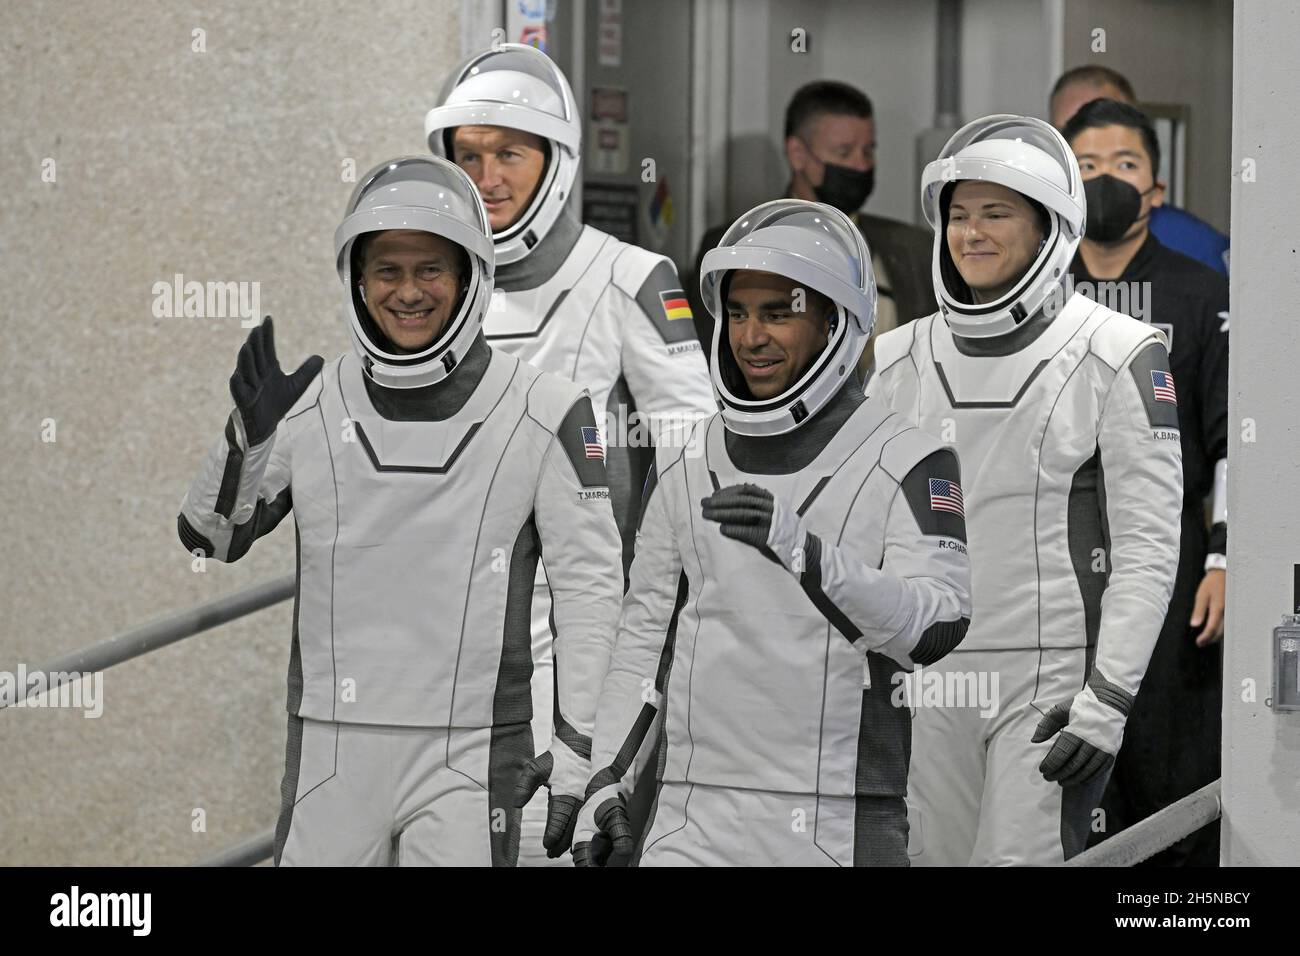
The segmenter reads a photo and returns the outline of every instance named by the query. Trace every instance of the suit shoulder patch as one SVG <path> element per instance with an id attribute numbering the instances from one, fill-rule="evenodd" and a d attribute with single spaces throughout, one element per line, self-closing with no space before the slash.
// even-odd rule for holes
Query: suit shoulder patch
<path id="1" fill-rule="evenodd" d="M 1153 341 L 1140 349 L 1129 364 L 1129 370 L 1144 406 L 1150 426 L 1154 428 L 1179 428 L 1176 386 L 1170 367 L 1167 349 L 1158 341 Z"/>
<path id="2" fill-rule="evenodd" d="M 604 447 L 596 427 L 592 405 L 589 396 L 583 395 L 571 407 L 561 423 L 556 435 L 583 488 L 608 486 Z"/>
<path id="3" fill-rule="evenodd" d="M 641 284 L 635 297 L 639 306 L 655 327 L 667 345 L 696 340 L 696 334 L 692 310 L 675 268 L 669 260 L 660 260 Z"/>
<path id="4" fill-rule="evenodd" d="M 909 471 L 900 484 L 909 506 L 922 534 L 953 538 L 965 543 L 967 539 L 964 512 L 964 502 L 958 460 L 952 449 L 942 448 L 931 453 L 920 461 Z"/>

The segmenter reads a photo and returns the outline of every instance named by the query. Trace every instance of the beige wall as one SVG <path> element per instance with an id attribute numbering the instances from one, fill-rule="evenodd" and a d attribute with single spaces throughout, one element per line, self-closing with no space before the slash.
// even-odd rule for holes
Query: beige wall
<path id="1" fill-rule="evenodd" d="M 231 403 L 227 383 L 244 330 L 238 318 L 154 318 L 152 285 L 179 273 L 198 281 L 258 281 L 262 310 L 276 316 L 281 361 L 294 366 L 312 352 L 336 356 L 348 346 L 335 311 L 341 292 L 332 265 L 332 234 L 352 186 L 341 178 L 345 158 L 361 171 L 393 155 L 423 152 L 422 117 L 460 52 L 457 0 L 189 4 L 149 3 L 36 2 L 7 9 L 0 58 L 0 160 L 8 187 L 0 198 L 0 258 L 5 336 L 0 381 L 5 539 L 0 580 L 0 671 L 36 665 L 149 619 L 293 570 L 293 528 L 289 519 L 238 565 L 194 573 L 175 533 L 176 508 L 204 452 L 219 435 Z M 106 672 L 102 718 L 66 711 L 29 709 L 0 712 L 0 864 L 167 864 L 192 862 L 275 823 L 283 758 L 285 673 L 290 623 L 287 603 Z M 206 810 L 207 833 L 190 829 L 194 809 Z M 206 30 L 206 52 L 192 52 L 192 30 Z M 56 422 L 56 442 L 41 442 L 42 420 Z M 55 160 L 56 182 L 42 182 L 43 159 Z"/>

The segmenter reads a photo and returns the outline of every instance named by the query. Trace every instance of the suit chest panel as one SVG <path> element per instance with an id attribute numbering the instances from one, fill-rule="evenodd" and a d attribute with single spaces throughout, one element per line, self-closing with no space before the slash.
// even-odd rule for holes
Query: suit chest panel
<path id="1" fill-rule="evenodd" d="M 755 771 L 764 788 L 794 792 L 852 793 L 864 670 L 862 652 L 837 633 L 801 586 L 798 578 L 751 546 L 722 535 L 719 524 L 702 518 L 699 501 L 719 486 L 748 481 L 769 490 L 792 510 L 803 506 L 803 523 L 826 543 L 844 549 L 847 558 L 881 566 L 885 523 L 894 485 L 879 466 L 879 447 L 862 450 L 825 481 L 830 470 L 811 467 L 795 475 L 751 475 L 740 473 L 723 461 L 685 460 L 668 503 L 693 596 L 679 623 L 669 695 L 669 777 L 726 785 L 754 785 Z"/>
<path id="2" fill-rule="evenodd" d="M 601 385 L 606 393 L 617 376 L 621 344 L 609 303 L 614 256 L 605 254 L 609 244 L 585 234 L 553 277 L 534 289 L 497 293 L 485 318 L 485 334 L 491 346 L 546 371 L 574 380 L 594 391 Z M 615 369 L 607 384 L 584 381 L 590 374 L 592 355 L 599 359 L 595 367 Z"/>
<path id="3" fill-rule="evenodd" d="M 291 423 L 294 509 L 304 549 L 330 542 L 332 547 L 377 552 L 408 544 L 460 551 L 467 558 L 478 542 L 502 540 L 507 548 L 530 511 L 546 442 L 540 428 L 526 416 L 523 390 L 509 386 L 499 373 L 489 374 L 461 413 L 444 422 L 401 422 L 386 420 L 376 412 L 361 389 L 341 388 L 337 380 L 325 384 L 318 407 L 304 412 Z M 495 393 L 488 402 L 483 388 Z"/>
<path id="4" fill-rule="evenodd" d="M 1076 337 L 1056 354 L 1002 373 L 996 368 L 997 359 L 948 356 L 944 361 L 918 362 L 920 374 L 902 387 L 910 390 L 918 427 L 958 449 L 968 522 L 975 523 L 985 516 L 1003 520 L 1005 507 L 1030 506 L 1047 486 L 1071 475 L 1096 452 L 1099 422 L 1112 375 L 1088 350 L 1086 338 Z"/>
<path id="5" fill-rule="evenodd" d="M 749 615 L 765 613 L 796 618 L 819 631 L 826 621 L 806 597 L 797 578 L 750 546 L 722 535 L 719 524 L 702 518 L 701 501 L 718 488 L 751 482 L 771 492 L 788 509 L 799 513 L 805 528 L 827 544 L 846 548 L 854 557 L 878 568 L 882 561 L 888 508 L 896 486 L 878 465 L 883 434 L 855 448 L 847 440 L 797 473 L 780 475 L 742 473 L 732 463 L 719 436 L 711 430 L 704 455 L 684 457 L 674 489 L 677 499 L 671 510 L 688 575 L 707 584 L 708 593 L 700 596 L 705 605 Z"/>

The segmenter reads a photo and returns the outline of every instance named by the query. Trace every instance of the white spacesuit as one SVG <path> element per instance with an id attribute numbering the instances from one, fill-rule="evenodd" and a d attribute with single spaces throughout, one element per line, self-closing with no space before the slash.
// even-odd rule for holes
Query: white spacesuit
<path id="1" fill-rule="evenodd" d="M 298 576 L 289 677 L 289 741 L 275 856 L 281 864 L 514 864 L 520 843 L 515 787 L 549 777 L 558 843 L 585 787 L 596 696 L 607 665 L 621 594 L 619 547 L 590 400 L 581 388 L 488 347 L 480 326 L 490 299 L 494 264 L 489 223 L 472 181 L 449 161 L 423 156 L 382 164 L 360 181 L 334 239 L 354 353 L 324 365 L 315 357 L 289 378 L 278 371 L 268 324 L 250 339 L 231 387 L 238 406 L 183 502 L 179 523 L 183 543 L 221 561 L 234 561 L 293 508 L 297 533 Z M 463 249 L 468 268 L 447 323 L 426 348 L 410 354 L 391 344 L 365 302 L 354 243 L 396 228 L 439 235 Z M 535 569 L 541 553 L 552 570 L 560 719 L 537 761 L 530 728 L 530 607 Z"/>
<path id="2" fill-rule="evenodd" d="M 497 260 L 496 293 L 483 325 L 492 347 L 577 383 L 589 391 L 606 451 L 612 503 L 623 542 L 625 567 L 630 561 L 639 492 L 655 447 L 679 445 L 693 423 L 716 409 L 689 305 L 671 260 L 579 223 L 567 208 L 581 156 L 581 122 L 570 86 L 560 69 L 534 46 L 502 44 L 471 58 L 451 74 L 438 103 L 426 116 L 425 133 L 432 152 L 454 158 L 451 140 L 458 125 L 502 126 L 531 133 L 546 141 L 549 154 L 534 197 L 515 222 L 494 234 Z M 542 559 L 534 605 L 534 733 L 541 740 L 549 737 L 552 709 L 550 595 Z M 541 824 L 541 807 L 534 803 L 525 814 L 525 853 L 539 845 L 531 835 Z"/>
<path id="3" fill-rule="evenodd" d="M 849 219 L 826 205 L 779 199 L 743 215 L 703 261 L 703 297 L 717 318 L 712 345 L 712 381 L 723 410 L 695 427 L 702 454 L 661 448 L 644 495 L 631 577 L 611 666 L 601 694 L 593 750 L 594 775 L 575 835 L 575 862 L 599 862 L 611 846 L 632 843 L 624 808 L 641 772 L 655 772 L 659 781 L 652 816 L 639 852 L 642 865 L 906 865 L 906 783 L 911 715 L 894 701 L 902 672 L 937 661 L 961 640 L 967 626 L 969 578 L 956 456 L 876 401 L 865 401 L 852 372 L 874 324 L 875 287 L 865 241 Z M 824 295 L 831 304 L 826 344 L 780 394 L 760 401 L 749 391 L 729 342 L 728 287 L 737 269 L 778 274 Z M 644 767 L 655 739 L 660 741 L 658 769 Z"/>
<path id="4" fill-rule="evenodd" d="M 971 562 L 973 613 L 966 641 L 930 677 L 996 676 L 1000 694 L 994 711 L 944 702 L 917 704 L 909 791 L 918 864 L 1050 864 L 1080 852 L 1165 614 L 1177 566 L 1182 493 L 1177 409 L 1164 338 L 1153 328 L 1075 294 L 1066 301 L 1060 282 L 1079 241 L 1085 219 L 1084 197 L 1075 156 L 1057 132 L 1038 120 L 996 115 L 970 124 L 957 133 L 923 175 L 924 212 L 936 232 L 933 273 L 940 312 L 879 338 L 867 391 L 933 434 L 953 442 L 961 458 Z M 995 301 L 977 303 L 955 267 L 948 245 L 948 213 L 954 184 L 966 179 L 1002 185 L 1039 204 L 1047 229 L 1036 257 L 1013 287 Z"/>

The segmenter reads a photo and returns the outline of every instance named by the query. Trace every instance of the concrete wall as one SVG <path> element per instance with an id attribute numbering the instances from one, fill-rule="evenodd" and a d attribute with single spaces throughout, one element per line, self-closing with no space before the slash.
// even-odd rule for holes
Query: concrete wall
<path id="1" fill-rule="evenodd" d="M 1300 524 L 1300 507 L 1294 497 L 1280 491 L 1300 460 L 1300 416 L 1295 370 L 1300 364 L 1300 345 L 1291 308 L 1278 305 L 1300 300 L 1300 243 L 1294 225 L 1300 217 L 1300 201 L 1294 188 L 1295 156 L 1300 155 L 1299 75 L 1294 54 L 1300 35 L 1300 8 L 1281 0 L 1252 0 L 1236 3 L 1235 22 L 1232 145 L 1233 335 L 1230 370 L 1230 520 L 1227 639 L 1225 643 L 1222 860 L 1231 865 L 1300 865 L 1300 713 L 1276 714 L 1265 705 L 1272 682 L 1271 631 L 1292 605 L 1292 567 L 1300 558 L 1294 539 Z M 1242 171 L 1246 160 L 1254 161 L 1254 171 Z"/>
<path id="2" fill-rule="evenodd" d="M 1222 230 L 1229 228 L 1230 140 L 1233 103 L 1230 82 L 1233 61 L 1232 0 L 1069 0 L 1065 4 L 1064 29 L 1065 69 L 1093 62 L 1118 70 L 1130 80 L 1141 102 L 1188 106 L 1186 190 L 1183 206 Z M 1106 52 L 1092 53 L 1093 30 L 1105 29 Z"/>
<path id="3" fill-rule="evenodd" d="M 179 273 L 198 281 L 258 281 L 262 310 L 276 316 L 279 354 L 287 366 L 314 352 L 335 356 L 348 346 L 335 310 L 342 293 L 332 265 L 332 235 L 353 184 L 341 178 L 346 158 L 361 172 L 393 155 L 423 152 L 422 119 L 460 50 L 456 0 L 197 4 L 80 2 L 17 4 L 6 11 L 0 59 L 0 166 L 8 172 L 0 207 L 0 264 L 5 272 L 0 387 L 5 460 L 0 477 L 7 539 L 0 562 L 0 669 L 33 666 L 152 618 L 293 570 L 293 531 L 289 520 L 238 564 L 195 573 L 174 531 L 177 507 L 203 453 L 219 436 L 231 404 L 227 382 L 246 332 L 238 318 L 154 318 L 152 285 Z M 275 823 L 283 758 L 285 674 L 290 624 L 288 604 L 106 672 L 103 717 L 85 720 L 78 712 L 33 709 L 0 712 L 0 864 L 186 864 Z M 194 809 L 206 810 L 206 833 L 191 832 Z M 41 441 L 43 420 L 55 419 L 55 442 Z M 54 159 L 55 182 L 41 179 L 44 159 Z M 205 30 L 206 52 L 193 52 L 195 29 Z"/>

